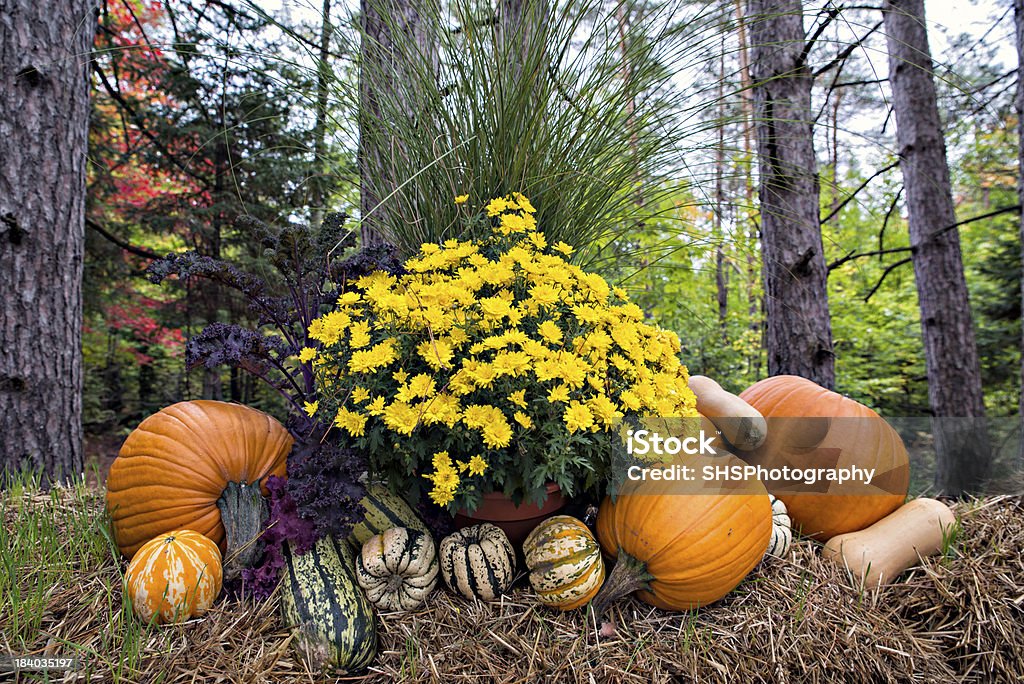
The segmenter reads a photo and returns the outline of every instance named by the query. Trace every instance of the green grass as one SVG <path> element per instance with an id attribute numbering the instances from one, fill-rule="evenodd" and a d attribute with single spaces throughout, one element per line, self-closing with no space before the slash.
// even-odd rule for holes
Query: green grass
<path id="1" fill-rule="evenodd" d="M 131 675 L 138 670 L 147 635 L 145 627 L 135 620 L 129 604 L 122 600 L 121 584 L 123 576 L 100 493 L 87 487 L 84 482 L 44 490 L 37 474 L 5 475 L 0 482 L 0 511 L 4 520 L 0 530 L 0 630 L 3 650 L 16 655 L 40 655 L 45 647 L 48 654 L 78 658 L 84 669 L 79 674 L 89 677 L 96 671 L 104 671 L 113 682 L 138 681 Z M 95 645 L 73 643 L 48 633 L 44 624 L 69 614 L 72 602 L 88 603 L 98 623 L 110 626 L 96 634 Z M 42 681 L 63 679 L 62 672 L 25 673 Z"/>

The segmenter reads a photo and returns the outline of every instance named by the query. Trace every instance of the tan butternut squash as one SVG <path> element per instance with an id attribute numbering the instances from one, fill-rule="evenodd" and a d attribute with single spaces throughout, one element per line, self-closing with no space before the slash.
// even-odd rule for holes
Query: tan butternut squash
<path id="1" fill-rule="evenodd" d="M 920 559 L 941 552 L 957 520 L 948 506 L 934 499 L 918 498 L 907 503 L 869 527 L 860 531 L 838 535 L 831 538 L 823 548 L 822 556 L 847 567 L 856 580 L 864 579 L 865 586 L 873 587 L 892 582 L 905 570 L 917 564 Z"/>
<path id="2" fill-rule="evenodd" d="M 694 392 L 697 402 L 696 407 L 699 413 L 711 420 L 727 442 L 737 449 L 747 451 L 755 449 L 763 443 L 767 434 L 767 424 L 762 414 L 741 398 L 725 390 L 715 381 L 705 376 L 694 375 L 689 378 L 689 387 Z"/>

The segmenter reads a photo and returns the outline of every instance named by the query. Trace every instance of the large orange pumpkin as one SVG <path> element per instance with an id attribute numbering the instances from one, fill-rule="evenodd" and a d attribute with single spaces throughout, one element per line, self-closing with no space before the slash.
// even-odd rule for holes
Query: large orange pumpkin
<path id="1" fill-rule="evenodd" d="M 676 482 L 644 480 L 627 486 L 615 499 L 608 498 L 600 506 L 597 524 L 597 536 L 605 553 L 616 559 L 616 564 L 593 604 L 599 616 L 613 600 L 635 591 L 642 601 L 667 610 L 687 610 L 715 602 L 733 590 L 763 558 L 772 535 L 772 509 L 767 491 L 758 480 L 750 480 L 738 485 L 706 485 L 707 493 L 698 493 L 699 483 L 692 486 Z M 676 462 L 694 468 L 698 478 L 704 466 L 743 466 L 742 462 L 729 454 L 712 458 L 697 456 Z"/>
<path id="2" fill-rule="evenodd" d="M 294 440 L 275 418 L 251 408 L 223 402 L 200 400 L 176 403 L 145 419 L 127 438 L 110 469 L 107 481 L 107 505 L 111 516 L 114 536 L 121 551 L 129 560 L 146 541 L 176 529 L 191 529 L 212 539 L 228 558 L 257 535 L 265 512 L 261 486 L 268 475 L 284 476 L 287 456 Z"/>
<path id="3" fill-rule="evenodd" d="M 145 622 L 164 623 L 181 622 L 206 612 L 213 603 L 221 589 L 222 581 L 221 553 L 217 545 L 205 536 L 190 530 L 176 530 L 151 540 L 142 546 L 129 564 L 125 577 L 125 586 L 135 614 Z"/>
<path id="4" fill-rule="evenodd" d="M 768 468 L 790 467 L 799 469 L 818 468 L 839 469 L 856 467 L 875 471 L 870 486 L 861 481 L 839 484 L 823 482 L 811 486 L 769 483 L 768 490 L 785 503 L 793 523 L 803 534 L 824 541 L 836 535 L 864 529 L 895 510 L 904 503 L 909 485 L 909 462 L 906 449 L 898 433 L 870 408 L 800 377 L 783 375 L 762 380 L 743 392 L 740 397 L 763 414 L 768 422 L 768 437 L 758 449 L 740 455 L 748 462 Z"/>

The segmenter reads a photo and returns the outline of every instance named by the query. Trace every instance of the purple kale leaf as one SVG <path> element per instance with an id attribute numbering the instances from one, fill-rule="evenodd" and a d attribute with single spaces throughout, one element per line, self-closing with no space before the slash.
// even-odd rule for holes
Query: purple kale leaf
<path id="1" fill-rule="evenodd" d="M 286 565 L 282 545 L 290 540 L 294 545 L 297 552 L 304 553 L 312 547 L 318 537 L 313 523 L 300 516 L 295 502 L 288 493 L 285 479 L 274 476 L 267 477 L 266 485 L 270 495 L 270 512 L 263 535 L 264 549 L 261 562 L 253 567 L 242 569 L 243 592 L 261 601 L 267 599 L 273 592 Z"/>
<path id="2" fill-rule="evenodd" d="M 367 468 L 367 459 L 358 451 L 332 443 L 313 439 L 297 442 L 288 461 L 288 473 L 287 490 L 297 509 L 299 516 L 313 524 L 318 537 L 327 536 L 343 537 L 348 535 L 353 525 L 361 520 L 364 513 L 359 503 L 365 495 L 365 488 L 358 478 Z"/>

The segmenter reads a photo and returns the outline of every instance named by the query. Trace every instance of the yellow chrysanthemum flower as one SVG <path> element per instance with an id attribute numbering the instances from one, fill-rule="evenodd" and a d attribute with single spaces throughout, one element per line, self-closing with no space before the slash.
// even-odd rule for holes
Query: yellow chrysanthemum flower
<path id="1" fill-rule="evenodd" d="M 559 385 L 549 390 L 547 397 L 548 401 L 552 403 L 567 402 L 569 398 L 569 388 L 564 385 Z"/>
<path id="2" fill-rule="evenodd" d="M 457 205 L 461 205 L 466 204 L 469 198 L 469 194 L 456 195 L 453 202 Z"/>
<path id="3" fill-rule="evenodd" d="M 510 393 L 507 398 L 509 402 L 523 409 L 527 408 L 527 404 L 525 398 L 525 390 L 517 390 L 517 391 Z"/>
<path id="4" fill-rule="evenodd" d="M 588 407 L 575 400 L 569 404 L 563 415 L 563 419 L 569 432 L 573 434 L 581 430 L 589 430 L 594 424 L 593 415 Z"/>
<path id="5" fill-rule="evenodd" d="M 476 476 L 483 475 L 488 466 L 487 462 L 479 455 L 474 455 L 469 462 L 468 467 L 469 473 Z"/>
<path id="6" fill-rule="evenodd" d="M 334 424 L 339 428 L 344 429 L 351 435 L 355 437 L 362 437 L 365 433 L 365 427 L 367 419 L 365 415 L 350 411 L 344 408 L 339 408 L 334 420 Z"/>

